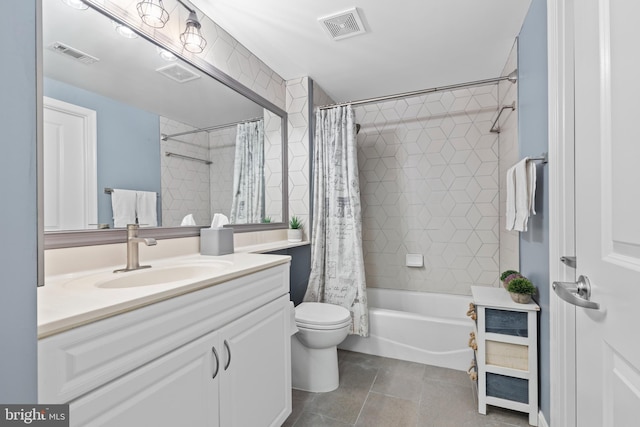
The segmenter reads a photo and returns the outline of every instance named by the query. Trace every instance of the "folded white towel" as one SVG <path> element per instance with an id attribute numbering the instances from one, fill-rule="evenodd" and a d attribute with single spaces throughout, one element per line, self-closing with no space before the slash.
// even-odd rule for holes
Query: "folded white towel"
<path id="1" fill-rule="evenodd" d="M 515 220 L 516 214 L 516 204 L 515 181 L 515 166 L 513 166 L 507 170 L 506 175 L 506 216 L 505 214 L 506 222 L 506 230 L 511 231 L 514 229 Z"/>
<path id="2" fill-rule="evenodd" d="M 514 226 L 515 231 L 527 231 L 527 225 L 530 208 L 530 197 L 529 195 L 530 185 L 527 178 L 528 172 L 527 164 L 528 160 L 527 156 L 515 165 L 515 184 L 516 216 Z"/>
<path id="3" fill-rule="evenodd" d="M 141 227 L 153 227 L 157 226 L 157 195 L 155 192 L 141 191 L 136 191 L 136 207 L 138 222 Z"/>
<path id="4" fill-rule="evenodd" d="M 115 228 L 122 228 L 127 226 L 127 224 L 136 224 L 136 192 L 131 190 L 114 189 L 111 195 L 112 209 L 113 213 L 114 225 Z"/>
<path id="5" fill-rule="evenodd" d="M 537 178 L 536 173 L 536 164 L 527 157 L 526 157 L 507 170 L 506 177 L 506 229 L 510 231 L 514 230 L 522 232 L 528 230 L 528 221 L 530 214 L 535 215 L 535 200 L 536 182 Z"/>
<path id="6" fill-rule="evenodd" d="M 527 180 L 529 184 L 529 209 L 530 213 L 534 215 L 536 214 L 535 207 L 535 196 L 536 188 L 537 174 L 536 163 L 533 161 L 529 161 L 527 164 Z"/>
<path id="7" fill-rule="evenodd" d="M 182 219 L 181 226 L 195 226 L 196 224 L 196 223 L 192 214 L 188 214 Z"/>

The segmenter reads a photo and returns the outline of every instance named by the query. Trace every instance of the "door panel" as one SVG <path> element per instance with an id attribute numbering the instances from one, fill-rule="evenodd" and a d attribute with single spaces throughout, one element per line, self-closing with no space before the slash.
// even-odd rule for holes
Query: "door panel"
<path id="1" fill-rule="evenodd" d="M 45 97 L 43 112 L 44 200 L 45 231 L 72 230 L 94 228 L 89 226 L 97 223 L 96 116 L 96 112 L 88 109 L 54 99 Z"/>
<path id="2" fill-rule="evenodd" d="M 592 283 L 591 300 L 600 304 L 600 310 L 576 308 L 577 426 L 619 426 L 634 425 L 631 409 L 640 406 L 639 382 L 640 374 L 640 345 L 633 326 L 637 320 L 635 305 L 640 299 L 640 171 L 637 162 L 640 158 L 638 122 L 640 91 L 640 62 L 638 55 L 632 55 L 640 38 L 640 29 L 632 18 L 640 12 L 640 3 L 616 0 L 587 0 L 575 2 L 575 130 L 576 162 L 576 254 L 578 258 L 577 275 L 586 275 Z"/>

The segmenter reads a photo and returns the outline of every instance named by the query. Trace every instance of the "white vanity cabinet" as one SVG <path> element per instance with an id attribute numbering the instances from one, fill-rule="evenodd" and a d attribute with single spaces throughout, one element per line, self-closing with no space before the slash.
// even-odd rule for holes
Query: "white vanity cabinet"
<path id="1" fill-rule="evenodd" d="M 44 403 L 69 403 L 72 426 L 203 426 L 241 427 L 250 426 L 281 426 L 291 411 L 289 264 L 282 264 L 271 268 L 105 319 L 39 340 L 39 402 Z"/>

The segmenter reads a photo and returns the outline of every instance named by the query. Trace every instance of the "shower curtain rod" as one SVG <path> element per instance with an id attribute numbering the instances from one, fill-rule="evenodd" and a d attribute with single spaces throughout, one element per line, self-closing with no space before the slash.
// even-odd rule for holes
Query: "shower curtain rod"
<path id="1" fill-rule="evenodd" d="M 179 136 L 196 133 L 205 132 L 232 126 L 244 123 L 248 123 L 261 120 L 264 118 L 262 117 L 256 117 L 256 118 L 229 123 L 227 124 L 219 125 L 182 132 L 168 135 L 166 134 L 161 134 L 161 140 L 166 141 L 167 139 Z"/>
<path id="2" fill-rule="evenodd" d="M 508 74 L 508 75 L 495 78 L 474 81 L 449 85 L 414 91 L 391 95 L 382 96 L 378 97 L 360 100 L 331 104 L 318 107 L 321 110 L 327 109 L 335 107 L 351 105 L 352 106 L 404 98 L 417 96 L 425 94 L 462 88 L 486 85 L 500 82 L 501 81 L 507 80 L 515 84 L 518 78 L 517 69 Z"/>

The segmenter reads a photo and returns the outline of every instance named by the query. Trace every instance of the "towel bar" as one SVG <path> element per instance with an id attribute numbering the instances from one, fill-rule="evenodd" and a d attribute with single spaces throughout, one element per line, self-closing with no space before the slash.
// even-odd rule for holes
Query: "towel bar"
<path id="1" fill-rule="evenodd" d="M 490 129 L 491 134 L 492 133 L 500 133 L 500 128 L 498 124 L 498 122 L 502 114 L 505 109 L 511 109 L 513 112 L 516 108 L 514 100 L 511 105 L 507 105 L 502 107 L 499 112 Z"/>

